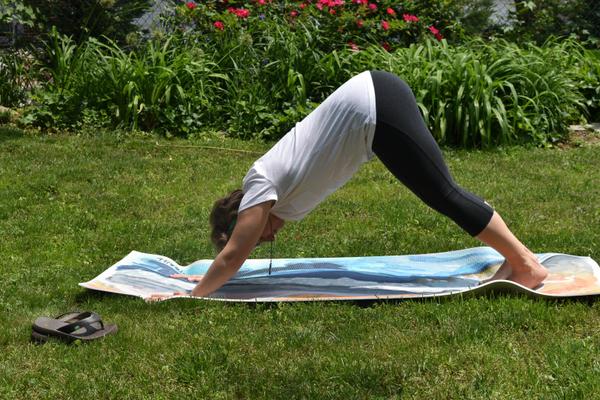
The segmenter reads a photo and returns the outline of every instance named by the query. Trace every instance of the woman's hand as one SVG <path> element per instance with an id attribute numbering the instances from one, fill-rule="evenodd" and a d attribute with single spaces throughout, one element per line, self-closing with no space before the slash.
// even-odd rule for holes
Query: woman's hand
<path id="1" fill-rule="evenodd" d="M 147 302 L 156 302 L 160 301 L 165 300 L 179 296 L 188 296 L 191 294 L 184 292 L 175 292 L 171 293 L 167 293 L 153 294 L 143 299 Z"/>
<path id="2" fill-rule="evenodd" d="M 268 220 L 270 210 L 274 201 L 267 201 L 244 210 L 238 214 L 238 218 L 230 239 L 225 246 L 212 262 L 204 277 L 191 292 L 192 296 L 202 297 L 206 297 L 217 290 L 227 282 L 240 268 L 260 240 Z"/>
<path id="3" fill-rule="evenodd" d="M 199 282 L 203 279 L 204 275 L 195 275 L 177 274 L 173 274 L 169 276 L 171 277 L 169 278 L 177 278 L 175 279 L 183 278 L 187 279 L 190 282 Z"/>

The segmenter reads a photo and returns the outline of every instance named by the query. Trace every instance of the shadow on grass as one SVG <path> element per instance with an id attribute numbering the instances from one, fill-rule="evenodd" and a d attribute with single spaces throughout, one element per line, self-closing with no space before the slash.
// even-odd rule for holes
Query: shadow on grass
<path id="1" fill-rule="evenodd" d="M 0 126 L 0 143 L 7 141 L 19 139 L 23 137 L 24 135 L 23 131 L 17 128 L 8 126 Z"/>

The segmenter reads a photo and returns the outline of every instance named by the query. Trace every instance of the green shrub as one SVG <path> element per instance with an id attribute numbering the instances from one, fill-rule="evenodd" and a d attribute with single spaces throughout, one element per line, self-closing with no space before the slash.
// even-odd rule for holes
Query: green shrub
<path id="1" fill-rule="evenodd" d="M 584 50 L 574 41 L 551 41 L 540 47 L 529 45 L 521 47 L 503 40 L 487 43 L 481 40 L 475 40 L 462 46 L 435 45 L 431 42 L 400 50 L 391 55 L 381 51 L 365 52 L 361 64 L 368 65 L 376 64 L 401 76 L 413 87 L 420 107 L 426 120 L 438 142 L 464 146 L 478 146 L 487 147 L 505 143 L 526 142 L 543 145 L 557 141 L 566 133 L 569 123 L 581 119 L 585 108 L 585 98 L 581 90 L 580 69 L 586 62 Z"/>
<path id="2" fill-rule="evenodd" d="M 581 90 L 585 98 L 589 113 L 589 119 L 596 122 L 600 121 L 600 50 L 593 51 L 589 49 L 586 53 L 585 62 L 580 65 L 579 75 L 581 80 Z"/>
<path id="3" fill-rule="evenodd" d="M 101 117 L 91 119 L 97 122 L 103 121 L 126 128 L 135 130 L 172 129 L 184 135 L 190 131 L 200 129 L 209 118 L 205 115 L 212 99 L 220 97 L 214 79 L 228 79 L 224 75 L 212 73 L 215 69 L 199 49 L 182 48 L 170 41 L 160 44 L 149 41 L 141 51 L 126 52 L 113 42 L 102 43 L 93 38 L 78 46 L 69 39 L 60 35 L 55 31 L 47 47 L 50 64 L 44 69 L 52 78 L 46 89 L 35 94 L 39 106 L 29 109 L 23 121 L 44 127 L 77 127 L 87 109 L 88 116 L 93 114 Z"/>
<path id="4" fill-rule="evenodd" d="M 128 129 L 154 130 L 169 135 L 185 136 L 200 130 L 226 130 L 230 136 L 277 139 L 282 136 L 336 88 L 358 72 L 371 69 L 389 70 L 404 78 L 413 88 L 424 117 L 438 142 L 451 145 L 485 147 L 508 143 L 552 144 L 566 133 L 569 123 L 583 119 L 586 108 L 594 109 L 598 104 L 598 62 L 573 40 L 551 41 L 540 47 L 532 45 L 521 46 L 501 40 L 489 42 L 476 40 L 457 46 L 431 40 L 392 52 L 375 45 L 358 52 L 347 49 L 324 52 L 318 48 L 319 36 L 313 34 L 309 21 L 291 30 L 280 24 L 265 24 L 257 40 L 246 30 L 229 30 L 211 45 L 199 45 L 188 37 L 149 42 L 137 51 L 125 51 L 112 42 L 102 43 L 92 38 L 80 46 L 55 33 L 47 49 L 51 62 L 44 72 L 53 78 L 44 89 L 35 93 L 38 104 L 25 114 L 23 121 L 41 126 L 76 128 L 87 123 L 105 124 Z"/>
<path id="5" fill-rule="evenodd" d="M 36 17 L 38 23 L 33 28 L 34 35 L 31 39 L 46 38 L 47 33 L 54 27 L 62 34 L 72 37 L 77 43 L 82 43 L 89 37 L 97 37 L 105 36 L 123 44 L 128 34 L 139 31 L 140 27 L 134 21 L 141 16 L 152 6 L 151 0 L 81 0 L 77 1 L 65 0 L 20 0 L 30 8 L 37 10 Z"/>
<path id="6" fill-rule="evenodd" d="M 316 37 L 314 49 L 327 52 L 345 47 L 361 48 L 377 43 L 389 50 L 407 45 L 422 37 L 435 35 L 441 39 L 442 35 L 453 36 L 457 15 L 462 8 L 457 2 L 443 1 L 404 0 L 400 1 L 384 0 L 376 2 L 365 0 L 351 0 L 283 1 L 262 0 L 254 2 L 240 1 L 221 1 L 209 0 L 200 2 L 188 1 L 176 8 L 176 13 L 169 19 L 168 24 L 185 35 L 198 36 L 210 43 L 216 43 L 229 36 L 230 32 L 247 31 L 256 42 L 268 35 L 263 35 L 264 29 L 272 31 L 271 27 L 275 25 L 292 30 L 298 29 Z M 432 33 L 430 26 L 435 28 Z"/>
<path id="7" fill-rule="evenodd" d="M 539 0 L 535 1 L 525 0 L 514 1 L 515 9 L 511 14 L 511 23 L 504 35 L 507 39 L 521 43 L 532 41 L 541 44 L 552 36 L 574 36 L 582 40 L 600 38 L 600 5 L 597 0 Z"/>
<path id="8" fill-rule="evenodd" d="M 24 51 L 11 51 L 7 52 L 0 52 L 0 105 L 8 107 L 16 107 L 24 104 L 27 98 L 27 93 L 34 83 L 36 75 L 34 68 L 35 61 L 31 55 Z"/>

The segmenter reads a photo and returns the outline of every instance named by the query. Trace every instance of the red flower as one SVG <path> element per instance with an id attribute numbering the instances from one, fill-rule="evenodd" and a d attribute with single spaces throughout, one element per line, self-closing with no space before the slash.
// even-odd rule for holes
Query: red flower
<path id="1" fill-rule="evenodd" d="M 390 26 L 389 24 L 386 20 L 382 20 L 381 25 L 384 30 L 388 30 Z"/>
<path id="2" fill-rule="evenodd" d="M 438 41 L 440 41 L 444 38 L 443 37 L 440 33 L 439 30 L 432 25 L 428 27 L 429 31 L 435 36 Z"/>
<path id="3" fill-rule="evenodd" d="M 418 22 L 419 20 L 420 19 L 416 16 L 411 14 L 403 14 L 403 18 L 405 22 Z"/>
<path id="4" fill-rule="evenodd" d="M 221 31 L 224 30 L 224 25 L 222 21 L 215 21 L 217 22 L 213 22 L 215 23 L 213 24 L 215 28 L 221 30 Z"/>
<path id="5" fill-rule="evenodd" d="M 185 4 L 188 9 L 191 10 L 195 9 L 197 6 L 196 2 L 190 1 Z"/>
<path id="6" fill-rule="evenodd" d="M 329 12 L 331 15 L 335 15 L 336 14 L 336 10 L 334 9 L 330 9 Z"/>
<path id="7" fill-rule="evenodd" d="M 388 7 L 386 11 L 387 13 L 388 14 L 392 16 L 395 16 L 396 14 L 396 13 L 393 9 Z"/>
<path id="8" fill-rule="evenodd" d="M 385 50 L 389 52 L 390 50 L 391 52 L 391 47 L 389 43 L 388 42 L 384 42 L 382 45 L 382 46 Z"/>
<path id="9" fill-rule="evenodd" d="M 361 28 L 363 27 L 364 23 L 364 21 L 360 19 L 356 21 L 358 27 Z"/>
<path id="10" fill-rule="evenodd" d="M 377 5 L 373 3 L 369 3 L 371 4 L 368 4 L 368 7 L 372 10 L 377 10 Z"/>
<path id="11" fill-rule="evenodd" d="M 352 51 L 356 51 L 355 52 L 360 50 L 358 45 L 351 41 L 347 41 L 349 42 L 347 43 L 350 47 Z"/>
<path id="12" fill-rule="evenodd" d="M 265 5 L 267 4 L 266 0 L 258 0 L 259 5 Z"/>
<path id="13" fill-rule="evenodd" d="M 298 14 L 298 12 L 294 10 L 290 12 L 290 16 L 292 17 L 296 17 Z"/>
<path id="14" fill-rule="evenodd" d="M 302 9 L 303 9 L 308 5 L 305 3 L 301 3 L 303 4 L 300 4 L 299 8 Z"/>
<path id="15" fill-rule="evenodd" d="M 243 9 L 236 9 L 232 7 L 230 7 L 228 8 L 228 12 L 229 12 L 236 15 L 240 18 L 246 18 L 248 17 L 250 13 L 249 10 Z"/>

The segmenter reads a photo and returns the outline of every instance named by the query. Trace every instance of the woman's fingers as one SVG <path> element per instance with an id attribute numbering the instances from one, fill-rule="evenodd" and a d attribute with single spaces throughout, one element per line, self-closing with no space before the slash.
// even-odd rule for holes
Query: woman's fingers
<path id="1" fill-rule="evenodd" d="M 154 294 L 144 299 L 148 302 L 154 302 L 164 300 L 172 296 L 174 294 Z"/>
<path id="2" fill-rule="evenodd" d="M 169 276 L 172 278 L 184 278 L 188 280 L 190 282 L 197 282 L 201 281 L 204 275 L 195 275 L 177 274 L 173 274 Z"/>
<path id="3" fill-rule="evenodd" d="M 153 294 L 148 297 L 144 299 L 148 302 L 152 302 L 164 300 L 175 297 L 176 296 L 188 296 L 189 294 L 190 293 L 182 292 L 175 292 L 171 293 L 167 293 Z"/>

